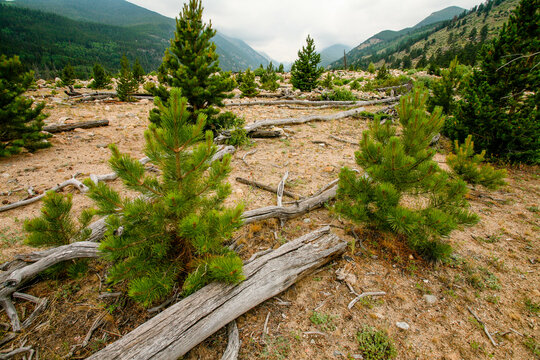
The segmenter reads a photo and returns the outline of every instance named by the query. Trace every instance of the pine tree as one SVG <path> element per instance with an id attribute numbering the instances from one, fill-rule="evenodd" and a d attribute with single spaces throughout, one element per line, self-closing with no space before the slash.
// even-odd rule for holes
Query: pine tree
<path id="1" fill-rule="evenodd" d="M 375 65 L 372 63 L 374 62 L 370 62 L 368 66 L 367 71 L 372 74 L 374 74 L 376 71 Z"/>
<path id="2" fill-rule="evenodd" d="M 460 88 L 464 77 L 467 71 L 465 67 L 460 65 L 456 56 L 448 68 L 441 71 L 441 78 L 433 82 L 432 87 L 433 95 L 428 101 L 428 110 L 433 111 L 436 106 L 440 106 L 445 114 L 451 115 L 455 111 L 456 103 L 455 96 Z"/>
<path id="3" fill-rule="evenodd" d="M 275 91 L 279 86 L 278 81 L 277 83 L 278 77 L 271 61 L 260 78 L 262 88 L 269 91 Z"/>
<path id="4" fill-rule="evenodd" d="M 202 22 L 203 8 L 200 0 L 190 0 L 184 7 L 176 21 L 176 27 L 175 38 L 171 40 L 171 45 L 166 51 L 158 76 L 161 85 L 157 88 L 151 85 L 146 88 L 155 96 L 159 96 L 164 103 L 169 99 L 169 92 L 163 85 L 180 88 L 184 97 L 188 98 L 189 108 L 192 115 L 192 123 L 196 123 L 199 113 L 207 114 L 207 128 L 216 131 L 223 127 L 220 118 L 215 116 L 220 112 L 214 107 L 224 107 L 223 100 L 231 96 L 225 92 L 232 90 L 232 80 L 229 73 L 222 73 L 219 64 L 219 56 L 216 50 L 216 46 L 211 40 L 217 32 L 210 26 Z M 150 120 L 158 125 L 161 118 L 157 109 L 153 109 Z"/>
<path id="5" fill-rule="evenodd" d="M 433 161 L 435 151 L 429 148 L 430 140 L 441 130 L 444 120 L 439 107 L 431 115 L 425 111 L 425 104 L 428 98 L 428 92 L 416 88 L 412 93 L 401 98 L 398 110 L 399 120 L 403 128 L 400 136 L 396 136 L 396 128 L 388 122 L 381 124 L 378 117 L 371 123 L 368 131 L 364 132 L 360 145 L 360 151 L 356 152 L 356 161 L 365 171 L 365 175 L 359 176 L 351 169 L 343 168 L 340 173 L 336 207 L 337 212 L 358 223 L 366 222 L 385 231 L 392 231 L 407 238 L 409 245 L 426 258 L 435 260 L 443 258 L 451 252 L 450 246 L 441 239 L 460 225 L 473 223 L 478 219 L 475 215 L 468 212 L 465 197 L 467 190 L 466 183 L 459 179 L 454 180 Z M 407 207 L 403 200 L 405 196 L 416 204 L 425 204 L 421 207 Z"/>
<path id="6" fill-rule="evenodd" d="M 258 95 L 259 93 L 256 86 L 254 73 L 250 71 L 249 67 L 241 77 L 242 80 L 240 84 L 239 89 L 242 93 L 243 98 L 244 97 L 254 97 Z"/>
<path id="7" fill-rule="evenodd" d="M 461 146 L 456 139 L 454 145 L 454 153 L 449 154 L 447 157 L 447 163 L 454 172 L 468 183 L 473 184 L 479 184 L 484 186 L 489 189 L 495 189 L 506 184 L 504 180 L 506 173 L 506 169 L 496 170 L 488 164 L 483 164 L 485 157 L 485 151 L 483 151 L 479 154 L 475 154 L 474 149 L 474 143 L 472 140 L 472 135 L 469 135 L 465 140 L 465 141 Z"/>
<path id="8" fill-rule="evenodd" d="M 138 88 L 138 82 L 134 79 L 132 71 L 128 59 L 124 53 L 120 63 L 122 67 L 118 76 L 117 91 L 117 95 L 120 101 L 132 101 L 133 99 L 132 95 Z"/>
<path id="9" fill-rule="evenodd" d="M 284 66 L 281 62 L 278 68 L 277 72 L 283 74 L 285 72 L 284 67 Z"/>
<path id="10" fill-rule="evenodd" d="M 144 76 L 146 75 L 144 70 L 140 63 L 138 58 L 136 58 L 134 63 L 132 71 L 133 73 L 133 77 L 137 82 L 139 84 L 143 84 L 144 82 Z"/>
<path id="11" fill-rule="evenodd" d="M 63 69 L 60 77 L 62 81 L 63 86 L 69 86 L 74 84 L 75 82 L 76 74 L 75 76 L 75 71 L 73 67 L 69 62 Z"/>
<path id="12" fill-rule="evenodd" d="M 93 66 L 92 75 L 93 73 L 93 80 L 90 84 L 89 87 L 93 89 L 101 89 L 109 87 L 110 83 L 110 78 L 104 69 L 101 64 L 97 63 Z"/>
<path id="13" fill-rule="evenodd" d="M 110 165 L 129 189 L 141 193 L 140 197 L 122 198 L 120 194 L 103 183 L 96 185 L 89 181 L 84 182 L 90 187 L 89 195 L 97 204 L 96 214 L 108 215 L 108 232 L 100 246 L 105 258 L 113 263 L 108 279 L 114 283 L 126 281 L 129 287 L 128 294 L 144 306 L 148 306 L 170 294 L 176 284 L 180 283 L 185 295 L 192 293 L 211 281 L 237 282 L 243 279 L 241 258 L 222 244 L 241 224 L 242 205 L 227 209 L 223 204 L 230 192 L 230 185 L 224 182 L 230 172 L 231 157 L 227 155 L 220 161 L 210 162 L 216 151 L 211 131 L 204 132 L 206 116 L 200 112 L 194 125 L 188 109 L 188 100 L 181 97 L 181 90 L 172 87 L 167 105 L 156 99 L 161 118 L 161 128 L 152 123 L 145 133 L 146 143 L 145 153 L 161 171 L 160 177 L 145 174 L 144 166 L 128 155 L 120 153 L 115 146 L 111 146 L 112 154 Z"/>
<path id="14" fill-rule="evenodd" d="M 32 100 L 22 95 L 30 86 L 33 82 L 34 76 L 32 72 L 27 72 L 17 56 L 11 58 L 1 55 L 0 58 L 0 158 L 9 156 L 18 153 L 24 148 L 32 152 L 42 148 L 50 147 L 50 143 L 45 140 L 51 136 L 42 133 L 43 120 L 48 116 L 42 113 L 45 103 L 40 103 L 34 106 Z"/>
<path id="15" fill-rule="evenodd" d="M 303 91 L 311 91 L 317 86 L 318 80 L 324 70 L 323 68 L 318 66 L 320 62 L 320 54 L 316 53 L 315 50 L 314 40 L 308 35 L 306 41 L 307 44 L 298 52 L 298 58 L 292 66 L 291 73 L 291 82 L 294 87 Z"/>
<path id="16" fill-rule="evenodd" d="M 388 78 L 389 78 L 390 75 L 386 67 L 386 64 L 383 64 L 381 68 L 378 71 L 376 77 L 377 80 L 384 80 Z"/>
<path id="17" fill-rule="evenodd" d="M 479 69 L 474 71 L 466 85 L 461 100 L 458 104 L 454 119 L 447 127 L 447 134 L 453 139 L 463 142 L 469 134 L 474 134 L 476 150 L 485 149 L 488 155 L 516 162 L 540 163 L 540 117 L 538 109 L 540 102 L 540 66 L 538 66 L 540 33 L 540 0 L 522 0 L 496 38 L 486 44 L 482 51 Z"/>

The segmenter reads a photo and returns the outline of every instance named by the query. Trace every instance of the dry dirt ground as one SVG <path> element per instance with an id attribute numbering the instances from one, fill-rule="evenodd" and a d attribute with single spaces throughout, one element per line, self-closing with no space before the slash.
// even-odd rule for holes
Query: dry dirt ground
<path id="1" fill-rule="evenodd" d="M 244 259 L 258 251 L 274 247 L 326 224 L 332 224 L 335 232 L 351 244 L 347 253 L 278 296 L 263 303 L 237 319 L 242 342 L 239 359 L 361 359 L 355 335 L 366 325 L 386 331 L 397 348 L 397 359 L 534 359 L 540 350 L 540 277 L 538 269 L 540 258 L 540 184 L 538 167 L 508 168 L 508 185 L 497 191 L 476 188 L 470 194 L 471 208 L 482 217 L 478 225 L 452 233 L 448 240 L 456 250 L 452 259 L 444 264 L 427 264 L 390 235 L 359 227 L 355 229 L 365 249 L 346 230 L 350 224 L 325 208 L 287 222 L 282 229 L 276 220 L 244 226 L 236 235 L 243 246 L 239 252 Z M 110 120 L 110 126 L 57 134 L 51 140 L 53 147 L 31 154 L 27 153 L 0 160 L 0 203 L 4 204 L 25 198 L 28 187 L 40 193 L 74 175 L 81 179 L 91 174 L 108 174 L 109 143 L 116 143 L 120 150 L 137 158 L 142 157 L 143 136 L 152 102 L 142 100 L 136 103 L 96 102 L 72 105 L 60 94 L 47 98 L 48 123 L 104 119 Z M 285 127 L 288 138 L 258 140 L 234 153 L 229 181 L 234 189 L 229 203 L 243 201 L 247 210 L 274 204 L 276 195 L 235 182 L 237 176 L 276 186 L 285 172 L 289 171 L 287 189 L 302 196 L 308 196 L 337 177 L 341 166 L 357 167 L 354 160 L 355 145 L 336 141 L 330 135 L 357 142 L 369 120 L 364 118 L 348 118 L 344 120 Z M 98 298 L 98 294 L 122 288 L 108 288 L 105 281 L 106 263 L 95 261 L 85 277 L 77 280 L 49 278 L 29 285 L 22 291 L 50 299 L 51 305 L 32 327 L 3 347 L 2 352 L 26 344 L 37 349 L 41 359 L 63 358 L 75 344 L 81 343 L 97 317 L 106 314 L 104 324 L 94 331 L 87 347 L 75 349 L 73 358 L 83 358 L 136 327 L 151 316 L 124 297 Z M 9 260 L 14 254 L 34 250 L 24 245 L 23 221 L 39 214 L 41 203 L 37 203 L 0 214 L 1 262 Z M 230 109 L 250 122 L 266 118 L 294 117 L 319 112 L 330 113 L 338 109 L 311 110 L 256 106 Z M 219 359 L 226 346 L 225 331 L 220 330 L 186 355 L 185 359 Z M 337 279 L 336 272 L 349 274 L 347 282 L 356 292 L 384 291 L 387 295 L 365 298 L 349 310 L 347 306 L 354 297 L 346 283 Z M 75 214 L 91 204 L 91 200 L 69 188 L 73 194 Z M 17 308 L 23 320 L 34 309 L 32 304 L 17 300 Z M 483 321 L 498 346 L 493 346 L 468 307 Z M 30 93 L 37 99 L 52 92 L 46 87 Z M 0 318 L 4 331 L 10 326 L 3 312 Z M 399 329 L 397 322 L 407 322 L 409 330 Z M 437 154 L 437 160 L 444 166 L 444 154 Z M 115 180 L 110 185 L 121 189 L 121 183 Z M 267 320 L 267 334 L 262 330 Z"/>

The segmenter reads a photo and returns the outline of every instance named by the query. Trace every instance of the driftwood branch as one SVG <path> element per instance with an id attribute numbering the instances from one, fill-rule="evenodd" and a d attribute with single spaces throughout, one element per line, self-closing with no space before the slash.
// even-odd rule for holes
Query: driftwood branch
<path id="1" fill-rule="evenodd" d="M 237 360 L 239 351 L 240 350 L 241 342 L 239 338 L 239 333 L 236 321 L 233 321 L 227 325 L 228 335 L 228 344 L 226 349 L 221 359 L 222 360 Z"/>
<path id="2" fill-rule="evenodd" d="M 277 193 L 278 190 L 267 185 L 254 181 L 248 180 L 237 176 L 236 180 L 237 182 L 259 188 L 260 189 L 274 193 Z M 301 197 L 300 196 L 289 191 L 285 190 L 283 190 L 283 195 L 287 196 L 294 199 L 298 199 Z"/>
<path id="3" fill-rule="evenodd" d="M 245 102 L 229 103 L 225 104 L 226 107 L 245 106 L 263 106 L 290 105 L 313 106 L 337 106 L 335 107 L 344 106 L 365 106 L 378 104 L 398 101 L 400 96 L 381 99 L 372 100 L 364 101 L 320 101 L 298 100 L 285 100 L 263 101 L 255 101 Z"/>
<path id="4" fill-rule="evenodd" d="M 29 352 L 33 349 L 32 348 L 28 346 L 26 347 L 21 347 L 19 348 L 6 353 L 0 353 L 0 360 L 5 360 L 10 359 L 19 354 L 21 354 L 25 352 Z"/>
<path id="5" fill-rule="evenodd" d="M 278 183 L 277 194 L 277 206 L 281 207 L 282 205 L 283 194 L 286 181 L 290 172 L 286 171 L 279 184 Z"/>
<path id="6" fill-rule="evenodd" d="M 247 133 L 249 133 L 263 127 L 284 125 L 297 124 L 303 124 L 308 122 L 319 121 L 328 121 L 337 120 L 353 116 L 358 114 L 365 110 L 364 108 L 357 108 L 350 110 L 327 115 L 312 115 L 295 118 L 272 119 L 268 119 L 262 120 L 249 124 L 244 127 Z"/>
<path id="7" fill-rule="evenodd" d="M 498 346 L 497 345 L 487 328 L 485 324 L 476 314 L 468 305 L 467 307 L 468 311 L 469 311 L 482 327 L 485 333 L 494 347 Z"/>
<path id="8" fill-rule="evenodd" d="M 57 133 L 61 132 L 70 131 L 80 128 L 81 129 L 85 129 L 105 126 L 109 126 L 109 120 L 97 120 L 93 121 L 80 122 L 71 124 L 51 124 L 43 127 L 42 130 L 51 133 Z"/>
<path id="9" fill-rule="evenodd" d="M 380 292 L 366 292 L 359 295 L 348 304 L 348 309 L 350 309 L 359 301 L 364 297 L 371 296 L 382 296 L 386 295 L 386 292 L 382 292 L 382 291 Z"/>
<path id="10" fill-rule="evenodd" d="M 245 281 L 237 285 L 229 285 L 221 283 L 213 283 L 170 307 L 120 339 L 88 358 L 88 360 L 133 359 L 177 359 L 212 334 L 239 316 L 266 300 L 280 293 L 300 279 L 345 251 L 346 243 L 335 235 L 330 233 L 329 227 L 325 227 L 292 241 L 244 266 Z"/>
<path id="11" fill-rule="evenodd" d="M 282 206 L 270 206 L 252 210 L 246 211 L 242 214 L 243 221 L 245 224 L 272 218 L 277 218 L 281 220 L 286 220 L 300 216 L 312 210 L 320 207 L 330 200 L 336 197 L 337 186 L 335 185 L 311 197 L 300 200 L 295 202 L 294 205 L 286 207 Z"/>

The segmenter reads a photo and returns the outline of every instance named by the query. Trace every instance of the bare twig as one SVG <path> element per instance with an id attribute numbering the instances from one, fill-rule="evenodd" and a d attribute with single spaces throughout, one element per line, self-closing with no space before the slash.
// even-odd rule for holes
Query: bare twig
<path id="1" fill-rule="evenodd" d="M 10 359 L 16 355 L 26 352 L 28 352 L 32 350 L 33 349 L 29 346 L 27 347 L 21 347 L 7 353 L 0 353 L 0 360 L 5 360 Z"/>
<path id="2" fill-rule="evenodd" d="M 267 312 L 269 313 L 267 314 L 263 329 L 263 335 L 266 334 L 267 336 L 268 332 L 268 324 L 269 318 L 271 314 L 271 312 Z"/>
<path id="3" fill-rule="evenodd" d="M 0 303 L 4 309 L 7 315 L 11 322 L 12 326 L 12 330 L 15 332 L 19 332 L 21 329 L 21 324 L 16 310 L 12 302 L 9 298 L 3 297 L 5 298 L 0 298 Z"/>
<path id="4" fill-rule="evenodd" d="M 237 176 L 236 181 L 241 183 L 244 184 L 256 187 L 260 189 L 268 191 L 273 193 L 277 193 L 277 189 L 261 183 L 254 181 L 248 180 Z M 300 196 L 289 191 L 285 190 L 283 190 L 283 195 L 287 196 L 294 199 L 298 199 L 301 197 Z"/>
<path id="5" fill-rule="evenodd" d="M 285 184 L 288 177 L 289 173 L 290 172 L 286 171 L 282 178 L 282 179 L 278 185 L 277 192 L 277 206 L 281 207 L 282 205 L 282 201 L 284 189 Z"/>
<path id="6" fill-rule="evenodd" d="M 339 142 L 355 145 L 359 145 L 359 143 L 339 138 L 335 136 L 330 134 L 329 137 Z"/>
<path id="7" fill-rule="evenodd" d="M 249 167 L 250 166 L 245 159 L 246 157 L 255 153 L 259 150 L 257 149 L 250 151 L 243 155 L 242 160 L 247 167 Z"/>
<path id="8" fill-rule="evenodd" d="M 366 292 L 359 295 L 349 303 L 348 308 L 349 309 L 350 309 L 360 300 L 364 297 L 369 296 L 382 296 L 386 295 L 386 292 L 382 292 Z"/>
<path id="9" fill-rule="evenodd" d="M 492 337 L 487 328 L 485 324 L 474 312 L 468 305 L 467 307 L 468 311 L 473 315 L 475 319 L 479 322 L 483 329 L 485 333 L 491 342 L 493 346 L 497 347 L 497 344 Z"/>

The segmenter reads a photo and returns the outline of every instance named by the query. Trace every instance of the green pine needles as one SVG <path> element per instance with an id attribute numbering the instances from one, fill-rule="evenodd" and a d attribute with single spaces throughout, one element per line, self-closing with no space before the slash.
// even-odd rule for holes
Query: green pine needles
<path id="1" fill-rule="evenodd" d="M 206 128 L 215 131 L 223 129 L 222 118 L 217 114 L 221 111 L 215 107 L 224 107 L 223 100 L 231 96 L 226 92 L 232 90 L 233 80 L 228 73 L 222 73 L 219 64 L 219 56 L 216 50 L 216 45 L 211 41 L 217 32 L 208 24 L 203 23 L 203 8 L 200 0 L 189 0 L 184 6 L 182 11 L 176 21 L 176 31 L 169 48 L 165 52 L 162 64 L 159 69 L 158 78 L 161 85 L 157 87 L 150 83 L 147 88 L 153 95 L 159 97 L 165 104 L 169 97 L 169 92 L 165 86 L 180 88 L 183 96 L 187 98 L 191 115 L 191 122 L 196 124 L 199 113 L 207 115 Z M 159 109 L 154 109 L 150 116 L 150 121 L 160 126 Z"/>
<path id="2" fill-rule="evenodd" d="M 378 117 L 371 123 L 368 131 L 364 132 L 360 145 L 360 151 L 356 152 L 356 162 L 364 169 L 365 174 L 361 176 L 349 168 L 341 169 L 335 211 L 358 223 L 367 223 L 382 230 L 391 231 L 406 237 L 411 248 L 426 258 L 434 260 L 442 259 L 451 253 L 451 247 L 441 240 L 460 225 L 473 225 L 478 217 L 467 210 L 468 204 L 465 198 L 467 187 L 465 181 L 451 179 L 448 173 L 440 169 L 437 163 L 432 160 L 435 151 L 429 148 L 430 141 L 440 130 L 445 122 L 439 107 L 430 115 L 424 110 L 429 93 L 421 89 L 415 89 L 412 94 L 402 97 L 398 109 L 399 119 L 402 126 L 401 135 L 397 136 L 397 129 L 388 122 L 381 123 Z"/>
<path id="3" fill-rule="evenodd" d="M 447 162 L 454 172 L 470 184 L 479 184 L 484 186 L 489 189 L 495 189 L 506 184 L 504 180 L 506 173 L 505 169 L 496 170 L 488 164 L 482 164 L 485 159 L 485 150 L 479 154 L 475 154 L 474 147 L 474 143 L 472 140 L 472 135 L 469 135 L 463 144 L 459 145 L 458 140 L 455 140 L 454 145 L 454 153 L 447 155 Z"/>
<path id="4" fill-rule="evenodd" d="M 51 146 L 45 139 L 51 136 L 41 132 L 44 123 L 43 120 L 48 116 L 42 113 L 45 103 L 40 103 L 34 106 L 32 100 L 22 95 L 30 87 L 33 82 L 34 76 L 31 71 L 26 71 L 24 67 L 17 56 L 11 58 L 1 55 L 0 58 L 0 158 L 19 153 L 24 148 L 31 152 Z"/>
<path id="5" fill-rule="evenodd" d="M 302 91 L 311 91 L 317 86 L 319 78 L 325 70 L 321 67 L 319 67 L 320 60 L 320 55 L 315 50 L 314 40 L 308 35 L 306 41 L 307 44 L 298 52 L 298 58 L 291 67 L 291 82 L 294 87 Z"/>
<path id="6" fill-rule="evenodd" d="M 241 81 L 239 87 L 239 89 L 242 93 L 242 97 L 254 97 L 256 96 L 260 93 L 257 89 L 257 85 L 255 81 L 255 74 L 248 68 L 245 72 L 245 73 L 238 77 L 242 80 Z"/>
<path id="7" fill-rule="evenodd" d="M 117 95 L 120 101 L 133 101 L 133 97 L 132 94 L 135 93 L 138 88 L 139 83 L 134 77 L 130 65 L 129 61 L 124 54 L 120 63 L 122 67 L 118 76 L 117 91 Z"/>
<path id="8" fill-rule="evenodd" d="M 223 242 L 240 226 L 243 207 L 225 208 L 223 202 L 230 193 L 230 185 L 224 182 L 230 171 L 230 155 L 225 156 L 222 161 L 211 161 L 216 152 L 211 131 L 204 132 L 206 116 L 200 113 L 197 122 L 192 124 L 187 99 L 181 97 L 181 90 L 173 88 L 166 106 L 157 100 L 161 118 L 161 127 L 151 124 L 145 134 L 146 142 L 145 153 L 162 172 L 160 178 L 146 175 L 144 166 L 130 156 L 120 153 L 116 147 L 112 146 L 111 166 L 128 188 L 142 194 L 137 198 L 122 198 L 119 193 L 102 183 L 96 185 L 89 181 L 85 182 L 90 188 L 89 196 L 97 203 L 97 214 L 108 215 L 108 232 L 100 247 L 106 259 L 114 263 L 109 274 L 109 280 L 115 283 L 127 281 L 130 296 L 146 307 L 167 296 L 180 281 L 184 295 L 192 293 L 211 281 L 238 282 L 243 279 L 242 262 L 238 255 L 224 246 Z"/>
<path id="9" fill-rule="evenodd" d="M 65 196 L 50 190 L 43 199 L 43 204 L 40 217 L 25 221 L 24 228 L 29 234 L 25 242 L 29 245 L 35 247 L 68 245 L 71 241 L 85 241 L 91 234 L 91 230 L 87 228 L 91 221 L 94 214 L 93 210 L 84 211 L 80 216 L 78 224 L 74 220 L 70 214 L 72 206 L 72 195 L 69 194 Z"/>

